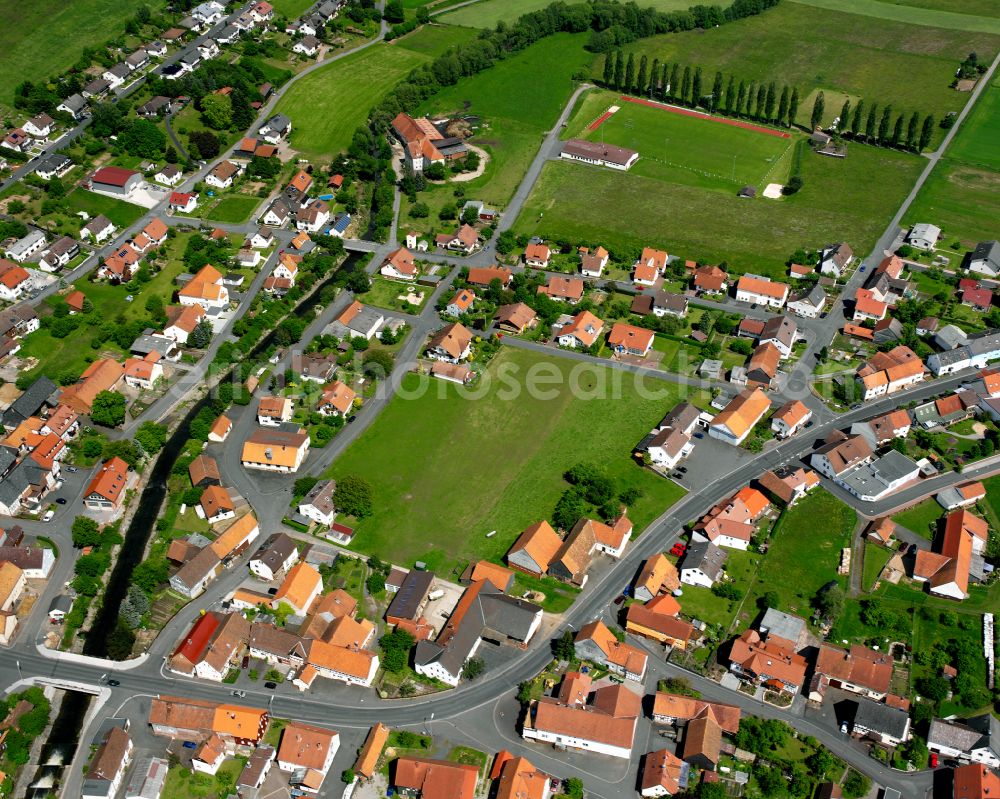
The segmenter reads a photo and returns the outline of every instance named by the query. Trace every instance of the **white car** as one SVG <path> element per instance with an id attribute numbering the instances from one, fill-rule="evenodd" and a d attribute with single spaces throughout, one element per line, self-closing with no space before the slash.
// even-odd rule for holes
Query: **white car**
<path id="1" fill-rule="evenodd" d="M 54 518 L 55 512 L 54 510 L 50 509 L 43 515 L 42 520 L 43 522 L 48 523 Z"/>

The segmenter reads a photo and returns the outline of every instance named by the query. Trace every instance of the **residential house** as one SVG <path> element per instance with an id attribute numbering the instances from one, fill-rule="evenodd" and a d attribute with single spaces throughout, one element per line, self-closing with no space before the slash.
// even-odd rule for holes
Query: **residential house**
<path id="1" fill-rule="evenodd" d="M 676 566 L 662 553 L 657 553 L 645 561 L 633 585 L 632 595 L 638 600 L 646 602 L 657 596 L 662 592 L 672 593 L 680 588 L 680 579 Z"/>
<path id="2" fill-rule="evenodd" d="M 416 172 L 421 172 L 433 165 L 443 164 L 447 161 L 464 158 L 469 150 L 460 138 L 446 136 L 427 118 L 414 119 L 402 111 L 392 120 L 391 127 L 397 138 L 402 145 L 405 162 Z"/>
<path id="3" fill-rule="evenodd" d="M 892 656 L 887 652 L 878 652 L 860 645 L 853 645 L 847 650 L 825 643 L 820 645 L 809 693 L 810 700 L 822 702 L 827 686 L 852 692 L 876 701 L 882 701 L 889 691 L 893 670 Z"/>
<path id="4" fill-rule="evenodd" d="M 195 457 L 191 462 L 188 468 L 190 481 L 194 487 L 206 488 L 212 485 L 221 485 L 221 477 L 217 462 L 214 458 L 202 453 Z"/>
<path id="5" fill-rule="evenodd" d="M 872 449 L 882 446 L 897 438 L 906 438 L 911 428 L 911 420 L 909 412 L 904 409 L 898 409 L 868 421 L 854 423 L 850 429 L 850 435 L 862 435 L 868 442 Z"/>
<path id="6" fill-rule="evenodd" d="M 297 563 L 299 556 L 298 550 L 295 540 L 284 533 L 277 533 L 269 537 L 265 544 L 250 558 L 249 567 L 251 572 L 261 578 L 269 582 L 286 572 Z"/>
<path id="7" fill-rule="evenodd" d="M 433 359 L 454 363 L 458 363 L 470 358 L 473 335 L 469 330 L 459 323 L 453 323 L 443 328 L 429 340 L 426 350 L 427 356 Z"/>
<path id="8" fill-rule="evenodd" d="M 760 388 L 747 388 L 731 400 L 720 413 L 716 415 L 708 429 L 710 436 L 736 446 L 740 445 L 752 431 L 754 427 L 770 409 L 771 402 Z"/>
<path id="9" fill-rule="evenodd" d="M 57 105 L 56 110 L 69 114 L 76 120 L 81 119 L 84 115 L 87 105 L 86 99 L 80 93 L 75 93 L 64 99 Z"/>
<path id="10" fill-rule="evenodd" d="M 836 431 L 825 439 L 824 445 L 812 454 L 810 460 L 811 465 L 823 475 L 831 479 L 836 479 L 860 465 L 869 463 L 874 457 L 873 449 L 864 436 L 858 435 L 848 436 Z"/>
<path id="11" fill-rule="evenodd" d="M 73 168 L 74 164 L 70 158 L 60 153 L 52 153 L 44 158 L 36 168 L 35 173 L 44 180 L 48 181 L 55 177 L 63 177 Z"/>
<path id="12" fill-rule="evenodd" d="M 276 396 L 263 396 L 258 400 L 257 417 L 257 424 L 264 426 L 279 427 L 282 423 L 289 422 L 293 416 L 294 407 L 291 398 Z"/>
<path id="13" fill-rule="evenodd" d="M 986 713 L 958 720 L 936 718 L 931 721 L 927 739 L 927 749 L 946 758 L 956 759 L 963 763 L 971 763 L 996 769 L 1000 767 L 1000 721 L 993 715 Z"/>
<path id="14" fill-rule="evenodd" d="M 1000 242 L 995 240 L 979 242 L 967 257 L 966 268 L 970 271 L 993 278 L 1000 274 Z"/>
<path id="15" fill-rule="evenodd" d="M 888 306 L 885 302 L 878 300 L 870 289 L 858 288 L 856 293 L 852 318 L 854 322 L 860 322 L 871 321 L 878 322 L 886 317 Z"/>
<path id="16" fill-rule="evenodd" d="M 978 281 L 966 278 L 959 281 L 960 298 L 963 305 L 970 307 L 978 312 L 983 313 L 988 312 L 992 306 L 993 294 L 991 289 L 984 286 Z"/>
<path id="17" fill-rule="evenodd" d="M 278 768 L 282 771 L 293 773 L 290 782 L 293 786 L 306 793 L 318 793 L 336 754 L 340 744 L 339 734 L 334 731 L 293 720 L 281 733 L 281 738 L 276 757 Z"/>
<path id="18" fill-rule="evenodd" d="M 199 304 L 170 306 L 166 310 L 168 322 L 162 333 L 163 336 L 180 344 L 187 344 L 189 337 L 194 330 L 206 317 L 205 308 Z"/>
<path id="19" fill-rule="evenodd" d="M 943 489 L 936 496 L 936 500 L 946 510 L 953 510 L 974 504 L 986 497 L 986 490 L 984 484 L 978 481 L 970 481 Z"/>
<path id="20" fill-rule="evenodd" d="M 785 404 L 774 413 L 771 419 L 771 428 L 778 438 L 787 438 L 793 436 L 807 424 L 812 419 L 812 411 L 799 400 L 792 400 Z"/>
<path id="21" fill-rule="evenodd" d="M 298 512 L 303 516 L 321 525 L 332 526 L 336 514 L 336 510 L 333 498 L 336 487 L 335 480 L 321 480 L 315 484 L 299 503 Z"/>
<path id="22" fill-rule="evenodd" d="M 729 664 L 730 671 L 751 682 L 756 683 L 780 692 L 798 693 L 804 684 L 807 667 L 807 662 L 804 657 L 796 653 L 789 641 L 778 636 L 764 636 L 757 630 L 749 629 L 730 643 Z"/>
<path id="23" fill-rule="evenodd" d="M 967 598 L 970 578 L 982 581 L 982 556 L 988 536 L 988 526 L 986 522 L 963 509 L 952 511 L 945 519 L 944 532 L 935 546 L 936 551 L 918 550 L 912 576 L 919 582 L 928 582 L 931 594 L 959 600 Z"/>
<path id="24" fill-rule="evenodd" d="M 488 289 L 494 280 L 498 280 L 503 288 L 509 287 L 513 278 L 513 273 L 508 267 L 502 267 L 495 266 L 491 267 L 473 267 L 468 270 L 467 281 L 470 285 Z"/>
<path id="25" fill-rule="evenodd" d="M 536 242 L 527 244 L 524 255 L 524 262 L 526 266 L 530 266 L 535 268 L 544 269 L 548 267 L 552 254 L 551 249 L 545 244 L 541 242 Z"/>
<path id="26" fill-rule="evenodd" d="M 652 348 L 655 336 L 651 330 L 620 322 L 615 322 L 608 337 L 608 344 L 612 349 L 616 356 L 627 355 L 638 357 L 645 357 Z"/>
<path id="27" fill-rule="evenodd" d="M 437 245 L 445 249 L 461 252 L 465 254 L 471 254 L 478 245 L 479 235 L 476 229 L 464 223 L 454 234 L 438 234 L 435 240 Z"/>
<path id="28" fill-rule="evenodd" d="M 246 643 L 251 623 L 240 613 L 224 613 L 209 611 L 198 617 L 168 660 L 170 670 L 186 675 L 221 683 L 233 665 L 237 663 L 246 650 Z"/>
<path id="29" fill-rule="evenodd" d="M 805 318 L 819 318 L 823 312 L 826 304 L 826 295 L 823 288 L 816 283 L 810 290 L 789 297 L 787 305 L 788 310 L 797 316 Z"/>
<path id="30" fill-rule="evenodd" d="M 738 279 L 736 290 L 736 301 L 757 304 L 761 304 L 778 309 L 783 307 L 787 299 L 789 291 L 788 285 L 755 275 L 745 274 Z"/>
<path id="31" fill-rule="evenodd" d="M 796 322 L 787 316 L 777 316 L 770 319 L 765 323 L 758 340 L 758 345 L 771 344 L 779 350 L 782 360 L 791 356 L 795 342 L 799 336 Z"/>
<path id="32" fill-rule="evenodd" d="M 305 460 L 309 449 L 309 434 L 301 430 L 296 432 L 283 430 L 267 429 L 258 429 L 245 440 L 242 450 L 241 461 L 244 468 L 291 473 L 296 472 Z"/>
<path id="33" fill-rule="evenodd" d="M 693 275 L 693 282 L 695 289 L 698 294 L 710 294 L 725 293 L 728 289 L 729 275 L 716 266 L 705 265 L 695 269 Z"/>
<path id="34" fill-rule="evenodd" d="M 317 411 L 326 416 L 347 416 L 355 406 L 356 392 L 341 381 L 337 380 L 323 386 L 322 392 L 317 403 Z"/>
<path id="35" fill-rule="evenodd" d="M 232 422 L 224 415 L 220 415 L 213 424 L 209 432 L 208 441 L 214 443 L 221 443 L 225 441 L 232 429 Z"/>
<path id="36" fill-rule="evenodd" d="M 681 564 L 680 578 L 682 583 L 710 588 L 723 576 L 723 568 L 728 557 L 724 550 L 707 541 L 691 542 Z"/>
<path id="37" fill-rule="evenodd" d="M 560 329 L 557 338 L 559 344 L 566 347 L 587 349 L 597 343 L 604 329 L 604 322 L 589 311 L 581 311 L 571 321 Z"/>
<path id="38" fill-rule="evenodd" d="M 47 240 L 44 232 L 38 229 L 30 229 L 27 234 L 7 245 L 5 252 L 6 256 L 17 263 L 23 263 L 46 246 Z M 19 277 L 18 283 L 26 279 L 30 280 L 30 276 L 22 269 L 16 273 Z M 9 262 L 0 262 L 5 264 L 9 270 L 14 267 Z M 13 287 L 8 285 L 8 289 Z"/>
<path id="39" fill-rule="evenodd" d="M 344 310 L 324 332 L 333 334 L 341 338 L 351 338 L 355 336 L 361 336 L 370 340 L 379 330 L 385 321 L 383 314 L 376 309 L 365 306 L 355 300 Z"/>
<path id="40" fill-rule="evenodd" d="M 34 282 L 29 272 L 25 269 L 8 261 L 0 260 L 0 299 L 9 302 L 17 302 L 34 287 Z M 44 234 L 41 240 L 44 244 Z"/>
<path id="41" fill-rule="evenodd" d="M 440 760 L 405 756 L 396 758 L 390 780 L 395 793 L 405 797 L 421 797 L 421 799 L 433 799 L 437 797 L 452 799 L 474 799 L 477 790 L 479 774 L 479 766 L 456 763 L 449 760 Z"/>
<path id="42" fill-rule="evenodd" d="M 565 302 L 572 305 L 577 303 L 583 297 L 585 285 L 583 279 L 550 275 L 547 284 L 538 286 L 537 293 L 546 295 L 555 300 Z"/>
<path id="43" fill-rule="evenodd" d="M 519 302 L 501 306 L 498 310 L 495 318 L 495 322 L 498 328 L 508 333 L 521 334 L 537 325 L 537 315 L 531 307 L 523 303 Z"/>
<path id="44" fill-rule="evenodd" d="M 823 250 L 820 257 L 820 272 L 837 278 L 841 277 L 843 273 L 853 260 L 854 254 L 850 246 L 845 243 L 827 245 Z"/>
<path id="45" fill-rule="evenodd" d="M 414 281 L 417 276 L 417 269 L 413 254 L 405 248 L 399 247 L 387 256 L 380 269 L 380 273 L 384 276 L 399 280 Z"/>
<path id="46" fill-rule="evenodd" d="M 597 753 L 628 760 L 631 756 L 638 719 L 641 712 L 641 698 L 623 685 L 608 685 L 591 692 L 591 680 L 588 675 L 570 671 L 564 677 L 558 697 L 544 697 L 530 704 L 524 719 L 522 735 L 525 739 L 551 743 L 559 747 Z"/>
<path id="47" fill-rule="evenodd" d="M 322 44 L 319 39 L 312 35 L 305 35 L 292 46 L 292 51 L 310 57 L 315 56 Z"/>
<path id="48" fill-rule="evenodd" d="M 662 749 L 646 753 L 643 764 L 639 789 L 640 795 L 644 797 L 667 797 L 684 792 L 689 785 L 690 765 L 666 749 Z"/>
<path id="49" fill-rule="evenodd" d="M 228 491 L 220 485 L 210 485 L 203 492 L 199 502 L 199 507 L 203 516 L 209 524 L 215 524 L 235 517 L 235 505 Z"/>
<path id="50" fill-rule="evenodd" d="M 204 179 L 207 184 L 219 189 L 229 189 L 242 172 L 242 167 L 238 164 L 229 160 L 223 160 L 216 165 L 208 174 Z"/>
<path id="51" fill-rule="evenodd" d="M 168 206 L 171 212 L 188 214 L 193 213 L 197 207 L 198 201 L 197 195 L 193 193 L 178 192 L 174 192 L 169 196 Z"/>
<path id="52" fill-rule="evenodd" d="M 160 362 L 160 352 L 153 351 L 141 358 L 132 357 L 125 360 L 123 367 L 125 384 L 131 387 L 144 390 L 152 388 L 164 375 L 163 367 Z"/>
<path id="53" fill-rule="evenodd" d="M 596 620 L 581 627 L 574 640 L 574 645 L 577 657 L 581 660 L 590 661 L 620 676 L 640 682 L 644 679 L 648 657 L 642 650 L 619 640 L 602 621 Z"/>
<path id="54" fill-rule="evenodd" d="M 991 361 L 1000 359 L 1000 333 L 984 333 L 961 342 L 956 346 L 945 351 L 931 354 L 928 358 L 927 365 L 931 372 L 936 376 L 946 375 L 969 368 L 983 368 Z"/>
<path id="55" fill-rule="evenodd" d="M 454 317 L 459 317 L 466 313 L 471 309 L 476 298 L 475 293 L 469 289 L 459 289 L 445 308 L 445 314 Z"/>
<path id="56" fill-rule="evenodd" d="M 153 179 L 157 182 L 170 187 L 174 186 L 182 180 L 183 174 L 179 168 L 171 164 L 165 164 L 154 174 Z"/>
<path id="57" fill-rule="evenodd" d="M 927 223 L 918 223 L 913 225 L 907 235 L 907 243 L 911 246 L 921 250 L 930 251 L 934 249 L 941 236 L 941 230 L 938 226 Z"/>
<path id="58" fill-rule="evenodd" d="M 581 273 L 585 276 L 595 278 L 601 277 L 603 270 L 607 265 L 609 260 L 609 252 L 602 246 L 598 246 L 593 252 L 587 251 L 580 251 L 580 265 Z"/>
<path id="59" fill-rule="evenodd" d="M 700 698 L 657 691 L 654 696 L 652 719 L 655 724 L 683 726 L 709 712 L 724 733 L 731 734 L 738 733 L 741 711 L 738 706 L 708 701 Z"/>
<path id="60" fill-rule="evenodd" d="M 128 483 L 128 463 L 116 456 L 103 463 L 92 479 L 84 494 L 84 502 L 87 508 L 93 510 L 116 510 L 121 506 L 121 502 Z"/>
<path id="61" fill-rule="evenodd" d="M 692 642 L 699 637 L 692 623 L 679 618 L 680 605 L 672 595 L 662 594 L 643 604 L 632 604 L 627 608 L 625 629 L 629 633 L 655 641 L 666 647 L 682 651 L 686 650 Z"/>
<path id="62" fill-rule="evenodd" d="M 579 519 L 567 536 L 549 566 L 549 574 L 561 580 L 582 586 L 586 581 L 592 555 L 596 552 L 602 552 L 616 559 L 621 557 L 632 532 L 632 522 L 623 515 L 614 520 L 612 525 L 585 518 Z"/>
<path id="63" fill-rule="evenodd" d="M 910 736 L 910 718 L 906 711 L 890 705 L 863 697 L 859 697 L 853 721 L 852 733 L 857 736 L 889 746 L 896 746 L 908 740 Z"/>
<path id="64" fill-rule="evenodd" d="M 114 799 L 122 783 L 130 765 L 134 751 L 134 746 L 126 731 L 119 727 L 111 727 L 97 750 L 91 759 L 83 778 L 81 795 L 83 799 Z"/>
<path id="65" fill-rule="evenodd" d="M 560 549 L 563 542 L 547 521 L 543 520 L 526 528 L 511 547 L 506 556 L 507 564 L 513 569 L 537 576 L 545 575 Z"/>
<path id="66" fill-rule="evenodd" d="M 922 360 L 908 346 L 900 345 L 887 352 L 877 352 L 856 371 L 856 380 L 860 385 L 865 401 L 906 389 L 923 380 L 926 369 Z"/>

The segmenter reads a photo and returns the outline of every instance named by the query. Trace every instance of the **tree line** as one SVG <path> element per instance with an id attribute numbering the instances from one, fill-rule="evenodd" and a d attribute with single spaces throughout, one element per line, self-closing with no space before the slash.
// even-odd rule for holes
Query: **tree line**
<path id="1" fill-rule="evenodd" d="M 742 79 L 716 71 L 710 85 L 701 67 L 661 61 L 643 54 L 639 56 L 618 49 L 606 55 L 600 82 L 609 89 L 720 114 L 790 128 L 795 126 L 801 101 L 798 88 L 784 84 L 779 88 L 777 83 Z M 844 103 L 834 129 L 834 136 L 847 137 L 873 145 L 921 152 L 930 144 L 935 124 L 934 115 L 894 111 L 891 104 L 866 103 L 863 98 L 854 106 L 849 98 Z M 821 126 L 826 110 L 824 92 L 818 92 L 811 112 L 809 131 Z"/>

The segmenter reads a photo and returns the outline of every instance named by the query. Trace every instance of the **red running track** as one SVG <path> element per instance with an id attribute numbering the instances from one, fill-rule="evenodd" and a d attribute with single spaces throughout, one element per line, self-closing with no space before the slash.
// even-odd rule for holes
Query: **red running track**
<path id="1" fill-rule="evenodd" d="M 638 98 L 621 96 L 622 101 L 641 105 L 678 114 L 761 133 L 784 139 L 791 138 L 789 133 L 737 120 L 717 117 L 691 110 Z M 593 124 L 591 129 L 596 129 L 607 117 L 603 117 Z"/>
<path id="2" fill-rule="evenodd" d="M 589 125 L 588 129 L 592 131 L 598 129 L 606 120 L 612 116 L 612 111 L 606 111 L 603 115 Z"/>

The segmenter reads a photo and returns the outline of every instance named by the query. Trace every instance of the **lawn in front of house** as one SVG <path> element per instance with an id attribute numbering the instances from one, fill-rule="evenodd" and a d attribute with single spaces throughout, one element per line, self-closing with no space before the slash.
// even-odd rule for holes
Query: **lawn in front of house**
<path id="1" fill-rule="evenodd" d="M 912 185 L 924 162 L 910 154 L 852 144 L 847 159 L 832 159 L 806 151 L 801 162 L 804 186 L 797 194 L 777 200 L 737 198 L 737 190 L 723 191 L 570 162 L 547 162 L 515 224 L 515 233 L 555 240 L 603 242 L 609 249 L 649 246 L 651 242 L 670 242 L 670 250 L 683 257 L 713 263 L 727 261 L 731 272 L 751 271 L 782 280 L 787 278 L 785 262 L 796 249 L 839 238 L 844 230 L 852 230 L 852 246 L 859 252 L 869 251 Z M 867 189 L 872 182 L 879 184 L 878 193 Z M 616 222 L 623 218 L 631 221 L 626 228 Z"/>
<path id="2" fill-rule="evenodd" d="M 241 223 L 247 221 L 262 200 L 257 197 L 240 195 L 224 196 L 205 215 L 205 219 L 226 223 Z"/>
<path id="3" fill-rule="evenodd" d="M 419 313 L 420 309 L 433 291 L 430 287 L 400 281 L 396 281 L 376 276 L 372 279 L 371 288 L 368 292 L 358 295 L 359 300 L 366 304 L 381 308 L 413 314 Z M 405 299 L 399 299 L 410 294 L 422 295 L 423 299 L 418 303 L 414 304 Z"/>
<path id="4" fill-rule="evenodd" d="M 547 577 L 537 578 L 521 572 L 515 572 L 515 581 L 511 592 L 511 596 L 522 596 L 529 591 L 535 594 L 542 593 L 545 599 L 532 599 L 547 612 L 555 614 L 562 613 L 570 607 L 579 593 L 579 589 L 566 583 Z"/>
<path id="5" fill-rule="evenodd" d="M 524 527 L 549 517 L 567 486 L 563 473 L 580 461 L 598 466 L 623 487 L 634 486 L 643 493 L 628 511 L 638 533 L 683 495 L 683 489 L 637 465 L 630 455 L 633 447 L 680 398 L 685 388 L 645 377 L 629 375 L 594 364 L 580 364 L 549 354 L 502 348 L 477 382 L 472 397 L 453 384 L 414 374 L 405 377 L 401 390 L 375 422 L 333 463 L 326 476 L 358 475 L 373 485 L 374 515 L 358 522 L 353 548 L 397 563 L 412 564 L 416 559 L 443 573 L 480 557 L 499 562 Z M 645 398 L 633 380 L 642 381 Z M 537 387 L 527 391 L 526 378 Z"/>
<path id="6" fill-rule="evenodd" d="M 894 553 L 891 549 L 866 541 L 864 545 L 864 554 L 862 584 L 862 589 L 868 592 L 872 589 L 882 570 Z"/>
<path id="7" fill-rule="evenodd" d="M 162 799 L 212 799 L 231 791 L 247 761 L 246 757 L 233 757 L 225 759 L 215 776 L 192 771 L 178 764 L 169 768 L 161 795 Z"/>
<path id="8" fill-rule="evenodd" d="M 936 531 L 938 521 L 944 513 L 942 506 L 931 497 L 896 514 L 891 517 L 894 521 L 918 535 L 931 541 Z"/>
<path id="9" fill-rule="evenodd" d="M 756 612 L 756 608 L 746 604 L 744 599 L 732 600 L 718 596 L 709 589 L 701 586 L 683 585 L 683 595 L 678 598 L 685 616 L 722 627 L 724 633 L 732 628 L 736 619 L 736 613 L 741 607 L 748 613 L 751 619 Z M 760 554 L 733 549 L 726 549 L 728 557 L 725 567 L 727 573 L 737 588 L 746 594 L 754 583 L 763 558 Z"/>

